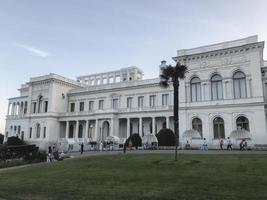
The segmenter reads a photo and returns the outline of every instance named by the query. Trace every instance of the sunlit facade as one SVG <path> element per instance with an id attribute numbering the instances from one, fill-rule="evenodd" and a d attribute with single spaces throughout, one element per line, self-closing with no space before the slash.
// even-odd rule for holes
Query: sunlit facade
<path id="1" fill-rule="evenodd" d="M 71 143 L 76 150 L 82 142 L 86 144 L 91 141 L 100 142 L 110 135 L 118 136 L 122 141 L 134 133 L 138 133 L 141 137 L 146 134 L 156 134 L 161 128 L 168 128 L 173 129 L 173 88 L 160 88 L 158 78 L 144 80 L 142 70 L 136 67 L 127 67 L 117 71 L 81 76 L 73 80 L 54 74 L 31 78 L 27 83 L 22 85 L 20 89 L 20 97 L 9 98 L 9 105 L 6 120 L 5 137 L 16 135 L 29 142 L 34 143 L 44 148 L 54 143 L 59 143 L 66 147 Z M 180 137 L 183 144 L 183 133 L 187 130 L 194 129 L 198 131 L 202 138 L 206 138 L 210 146 L 217 147 L 220 139 L 229 137 L 232 131 L 241 128 L 248 130 L 252 136 L 251 145 L 267 145 L 266 116 L 265 106 L 266 102 L 267 66 L 263 59 L 264 42 L 258 42 L 256 35 L 248 38 L 190 49 L 178 50 L 174 60 L 187 65 L 189 69 L 185 79 L 181 81 L 179 90 L 180 98 Z M 201 139 L 192 141 L 192 145 L 200 145 Z M 167 63 L 163 60 L 160 67 L 164 67 Z"/>

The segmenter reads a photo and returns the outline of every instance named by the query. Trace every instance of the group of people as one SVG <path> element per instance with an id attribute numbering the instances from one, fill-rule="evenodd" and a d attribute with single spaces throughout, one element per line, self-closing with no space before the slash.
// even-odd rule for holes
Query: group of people
<path id="1" fill-rule="evenodd" d="M 58 151 L 56 147 L 56 145 L 55 143 L 52 147 L 50 146 L 48 147 L 47 162 L 53 162 L 58 159 L 59 155 L 58 156 Z"/>
<path id="2" fill-rule="evenodd" d="M 233 150 L 232 146 L 232 142 L 229 136 L 226 141 L 227 147 L 226 149 L 229 150 Z M 224 141 L 222 138 L 219 143 L 221 151 L 222 150 L 224 150 Z"/>

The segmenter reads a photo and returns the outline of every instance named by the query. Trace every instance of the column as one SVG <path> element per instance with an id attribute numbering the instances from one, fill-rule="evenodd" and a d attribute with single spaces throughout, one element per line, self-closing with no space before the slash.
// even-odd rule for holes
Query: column
<path id="1" fill-rule="evenodd" d="M 206 90 L 205 92 L 206 88 L 206 84 L 207 83 L 203 82 L 201 84 L 201 101 L 205 101 L 206 99 Z"/>
<path id="2" fill-rule="evenodd" d="M 95 141 L 97 141 L 98 135 L 98 119 L 96 119 L 95 122 L 95 131 L 94 135 Z"/>
<path id="3" fill-rule="evenodd" d="M 88 138 L 88 132 L 89 128 L 88 130 L 89 126 L 89 120 L 86 120 L 86 124 L 85 127 L 86 125 L 85 130 L 85 137 L 84 135 L 85 141 L 86 141 L 90 140 Z"/>
<path id="4" fill-rule="evenodd" d="M 251 96 L 251 83 L 250 85 L 251 81 L 250 82 L 251 78 L 250 77 L 246 77 L 246 88 L 247 92 L 246 90 L 247 94 L 247 97 L 250 98 Z"/>
<path id="5" fill-rule="evenodd" d="M 127 139 L 130 135 L 130 118 L 127 118 Z"/>
<path id="6" fill-rule="evenodd" d="M 76 122 L 76 129 L 74 139 L 78 139 L 79 123 L 78 119 Z"/>
<path id="7" fill-rule="evenodd" d="M 110 136 L 113 136 L 114 134 L 114 118 L 111 118 L 110 121 Z"/>
<path id="8" fill-rule="evenodd" d="M 117 82 L 116 81 L 116 74 L 114 72 L 113 77 L 113 83 Z"/>
<path id="9" fill-rule="evenodd" d="M 68 139 L 69 135 L 69 121 L 66 121 L 66 127 L 65 138 Z"/>
<path id="10" fill-rule="evenodd" d="M 155 117 L 152 117 L 152 134 L 156 135 L 155 134 Z"/>
<path id="11" fill-rule="evenodd" d="M 10 109 L 10 104 L 9 102 L 8 107 L 7 115 L 10 115 L 10 111 L 9 113 Z"/>
<path id="12" fill-rule="evenodd" d="M 142 134 L 143 130 L 142 118 L 139 118 L 139 134 L 142 139 L 143 133 Z"/>
<path id="13" fill-rule="evenodd" d="M 169 123 L 169 116 L 167 116 L 166 119 L 166 128 L 169 129 L 170 128 Z"/>

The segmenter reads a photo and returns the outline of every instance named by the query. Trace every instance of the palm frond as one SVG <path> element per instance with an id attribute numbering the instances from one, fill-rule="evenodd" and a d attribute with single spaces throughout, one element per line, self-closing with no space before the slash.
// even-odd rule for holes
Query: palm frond
<path id="1" fill-rule="evenodd" d="M 159 83 L 160 87 L 164 88 L 168 88 L 169 86 L 169 81 L 160 81 Z"/>
<path id="2" fill-rule="evenodd" d="M 184 79 L 185 77 L 186 72 L 187 74 L 188 69 L 186 65 L 181 65 L 178 61 L 175 67 L 175 72 L 178 78 L 180 79 Z"/>

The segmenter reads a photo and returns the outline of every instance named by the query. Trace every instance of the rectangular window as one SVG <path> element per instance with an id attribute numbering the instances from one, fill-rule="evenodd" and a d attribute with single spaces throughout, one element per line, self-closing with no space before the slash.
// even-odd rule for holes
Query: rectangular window
<path id="1" fill-rule="evenodd" d="M 43 132 L 43 138 L 46 138 L 46 127 L 44 127 Z"/>
<path id="2" fill-rule="evenodd" d="M 25 102 L 24 106 L 25 104 L 24 109 L 24 114 L 28 113 L 27 112 L 27 102 Z"/>
<path id="3" fill-rule="evenodd" d="M 80 102 L 80 112 L 84 111 L 84 102 Z"/>
<path id="4" fill-rule="evenodd" d="M 30 138 L 32 138 L 32 127 L 30 127 L 29 139 Z"/>
<path id="5" fill-rule="evenodd" d="M 48 112 L 48 101 L 45 101 L 44 104 L 45 104 L 44 107 L 44 112 Z"/>
<path id="6" fill-rule="evenodd" d="M 74 112 L 75 110 L 75 103 L 71 103 L 70 106 L 70 112 Z"/>
<path id="7" fill-rule="evenodd" d="M 168 102 L 169 96 L 169 94 L 163 94 L 162 97 L 162 106 L 166 106 L 170 104 Z"/>
<path id="8" fill-rule="evenodd" d="M 89 101 L 89 110 L 90 112 L 93 111 L 94 107 L 94 101 Z"/>
<path id="9" fill-rule="evenodd" d="M 132 97 L 128 97 L 127 100 L 127 108 L 132 108 L 132 100 L 133 98 Z"/>
<path id="10" fill-rule="evenodd" d="M 138 99 L 138 108 L 143 108 L 144 102 L 144 96 L 139 96 Z"/>
<path id="11" fill-rule="evenodd" d="M 119 105 L 118 107 L 118 99 L 113 99 L 112 101 L 112 105 L 113 109 L 118 109 Z"/>
<path id="12" fill-rule="evenodd" d="M 36 102 L 33 102 L 33 113 L 36 113 Z"/>
<path id="13" fill-rule="evenodd" d="M 150 98 L 150 107 L 155 107 L 155 103 L 156 95 L 151 95 Z"/>
<path id="14" fill-rule="evenodd" d="M 103 110 L 104 106 L 104 100 L 99 100 L 99 110 Z"/>

